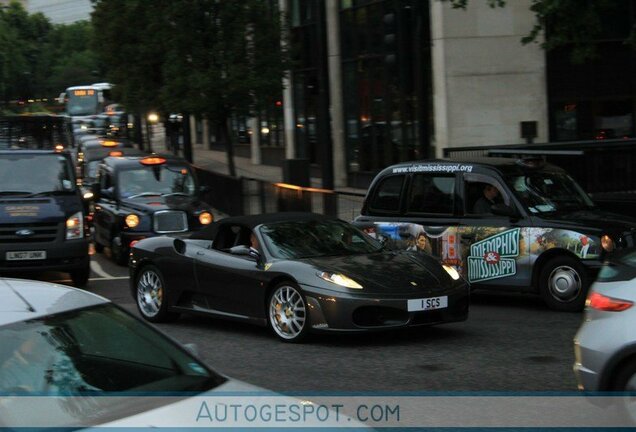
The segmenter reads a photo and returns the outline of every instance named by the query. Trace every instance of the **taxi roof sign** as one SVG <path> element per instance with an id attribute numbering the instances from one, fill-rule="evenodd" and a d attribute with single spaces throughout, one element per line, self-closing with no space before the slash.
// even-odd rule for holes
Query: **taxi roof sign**
<path id="1" fill-rule="evenodd" d="M 153 156 L 149 156 L 142 158 L 139 162 L 143 165 L 150 166 L 157 165 L 161 165 L 166 163 L 166 159 L 161 157 Z"/>
<path id="2" fill-rule="evenodd" d="M 119 157 L 123 156 L 123 152 L 121 151 L 111 151 L 109 154 L 109 156 L 114 157 Z"/>
<path id="3" fill-rule="evenodd" d="M 119 144 L 118 143 L 117 141 L 109 140 L 101 140 L 101 145 L 104 147 L 115 147 Z"/>

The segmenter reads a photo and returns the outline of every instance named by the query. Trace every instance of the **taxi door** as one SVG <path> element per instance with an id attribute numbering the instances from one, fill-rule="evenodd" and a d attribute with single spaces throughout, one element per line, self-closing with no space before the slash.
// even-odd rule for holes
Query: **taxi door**
<path id="1" fill-rule="evenodd" d="M 458 252 L 447 244 L 449 239 L 453 242 L 459 225 L 458 188 L 460 178 L 458 173 L 432 172 L 387 176 L 376 188 L 368 203 L 368 212 L 374 216 L 362 216 L 356 219 L 357 225 L 374 236 L 392 249 L 405 250 L 431 255 L 452 265 L 459 265 L 453 261 Z"/>
<path id="2" fill-rule="evenodd" d="M 473 287 L 506 288 L 513 287 L 517 290 L 524 287 L 530 288 L 532 274 L 529 262 L 529 221 L 506 186 L 498 177 L 485 174 L 463 173 L 459 196 L 463 206 L 457 238 L 461 259 L 461 273 Z M 491 203 L 507 205 L 516 209 L 518 216 L 513 217 L 492 214 Z"/>

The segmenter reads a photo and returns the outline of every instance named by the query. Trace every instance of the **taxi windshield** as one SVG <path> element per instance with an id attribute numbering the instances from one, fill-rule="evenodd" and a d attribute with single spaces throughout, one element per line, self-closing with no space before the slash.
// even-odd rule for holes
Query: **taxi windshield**
<path id="1" fill-rule="evenodd" d="M 260 231 L 264 238 L 270 253 L 277 258 L 288 259 L 374 253 L 382 249 L 381 244 L 361 232 L 356 228 L 346 223 L 336 220 L 332 221 L 312 221 L 282 222 L 265 225 L 261 227 Z"/>
<path id="2" fill-rule="evenodd" d="M 515 194 L 530 213 L 535 214 L 546 214 L 558 212 L 587 210 L 594 207 L 594 203 L 578 184 L 568 174 L 557 172 L 543 172 L 540 171 L 511 176 L 506 179 Z"/>
<path id="3" fill-rule="evenodd" d="M 120 171 L 118 177 L 119 193 L 122 198 L 131 198 L 142 194 L 149 195 L 164 195 L 177 194 L 191 196 L 195 194 L 195 181 L 190 171 L 186 166 L 172 165 L 144 166 L 140 164 L 139 166 L 131 169 Z"/>

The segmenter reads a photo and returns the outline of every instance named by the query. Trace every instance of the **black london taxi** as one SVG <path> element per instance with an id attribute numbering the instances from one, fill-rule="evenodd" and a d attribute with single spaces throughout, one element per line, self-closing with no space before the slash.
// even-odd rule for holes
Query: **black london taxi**
<path id="1" fill-rule="evenodd" d="M 606 254 L 617 248 L 634 247 L 636 236 L 636 220 L 599 210 L 583 190 L 564 170 L 537 159 L 482 158 L 470 160 L 434 160 L 399 164 L 383 169 L 372 182 L 356 224 L 391 247 L 435 255 L 445 264 L 455 267 L 469 282 L 472 288 L 538 293 L 548 306 L 556 310 L 577 311 L 583 308 L 589 286 L 594 279 Z"/>
<path id="2" fill-rule="evenodd" d="M 193 169 L 185 160 L 176 157 L 151 154 L 144 157 L 106 157 L 98 168 L 97 177 L 92 189 L 95 201 L 95 212 L 93 217 L 95 250 L 100 253 L 105 246 L 110 247 L 113 259 L 119 264 L 123 265 L 127 263 L 130 247 L 140 240 L 149 237 L 167 234 L 184 234 L 201 229 L 212 222 L 213 218 L 210 206 L 199 199 L 200 191 Z"/>
<path id="3" fill-rule="evenodd" d="M 69 273 L 75 286 L 83 286 L 87 283 L 90 272 L 89 245 L 88 232 L 80 189 L 77 184 L 70 155 L 66 151 L 13 149 L 0 151 L 0 270 L 13 272 L 55 270 Z"/>

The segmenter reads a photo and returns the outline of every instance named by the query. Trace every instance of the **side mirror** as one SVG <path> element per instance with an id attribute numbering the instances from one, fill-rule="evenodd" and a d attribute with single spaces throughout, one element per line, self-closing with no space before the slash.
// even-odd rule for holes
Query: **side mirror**
<path id="1" fill-rule="evenodd" d="M 114 199 L 114 188 L 112 187 L 110 187 L 106 189 L 100 191 L 102 197 L 109 199 Z"/>
<path id="2" fill-rule="evenodd" d="M 96 183 L 92 183 L 90 186 L 90 189 L 93 194 L 93 199 L 97 200 L 100 197 L 101 189 L 100 185 L 97 181 Z"/>
<path id="3" fill-rule="evenodd" d="M 250 248 L 244 245 L 238 245 L 229 249 L 229 252 L 234 255 L 249 256 L 250 256 Z"/>
<path id="4" fill-rule="evenodd" d="M 492 214 L 500 216 L 514 217 L 518 217 L 518 214 L 515 208 L 504 204 L 495 204 L 491 206 L 491 210 Z"/>

